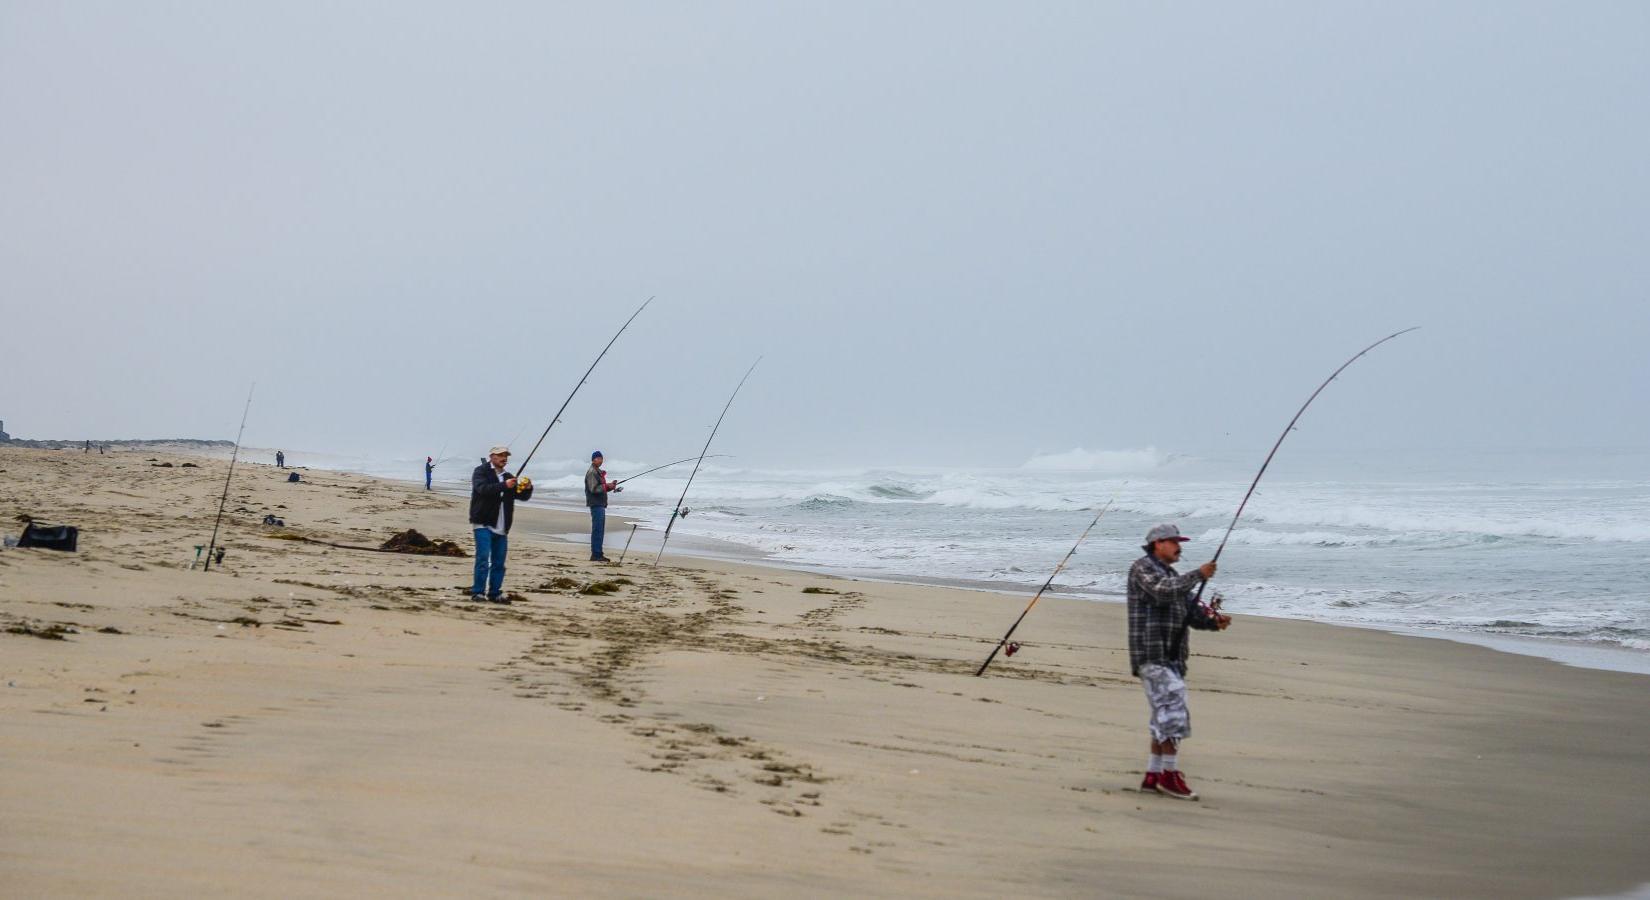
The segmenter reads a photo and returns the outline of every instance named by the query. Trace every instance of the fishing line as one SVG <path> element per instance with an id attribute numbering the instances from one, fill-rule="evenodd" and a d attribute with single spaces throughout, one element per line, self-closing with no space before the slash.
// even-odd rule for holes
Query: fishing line
<path id="1" fill-rule="evenodd" d="M 657 471 L 699 459 L 699 457 L 688 457 L 677 461 L 652 468 L 637 474 L 615 482 L 616 485 L 621 485 L 631 480 L 642 477 Z M 727 454 L 715 454 L 702 457 L 705 459 L 726 458 L 732 456 Z"/>

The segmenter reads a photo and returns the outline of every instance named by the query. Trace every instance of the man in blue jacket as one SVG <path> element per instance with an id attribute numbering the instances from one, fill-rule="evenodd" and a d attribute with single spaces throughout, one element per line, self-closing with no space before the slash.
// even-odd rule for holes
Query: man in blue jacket
<path id="1" fill-rule="evenodd" d="M 488 459 L 476 468 L 472 475 L 472 491 L 469 519 L 475 535 L 476 553 L 471 600 L 508 603 L 502 592 L 508 541 L 507 536 L 513 520 L 514 503 L 531 499 L 532 487 L 530 480 L 525 477 L 518 479 L 505 470 L 510 454 L 508 447 L 496 446 L 491 449 Z"/>

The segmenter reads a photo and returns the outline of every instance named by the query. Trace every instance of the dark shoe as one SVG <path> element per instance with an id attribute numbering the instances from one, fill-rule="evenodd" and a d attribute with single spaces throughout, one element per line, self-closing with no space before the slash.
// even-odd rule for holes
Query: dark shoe
<path id="1" fill-rule="evenodd" d="M 506 597 L 501 595 L 494 595 L 486 598 L 488 602 L 505 605 L 509 605 L 512 601 Z"/>
<path id="2" fill-rule="evenodd" d="M 1147 772 L 1139 789 L 1143 793 L 1157 793 L 1159 785 L 1160 773 L 1152 772 Z"/>
<path id="3" fill-rule="evenodd" d="M 1177 799 L 1195 801 L 1199 799 L 1198 794 L 1187 785 L 1181 771 L 1163 772 L 1159 779 L 1157 789 L 1160 794 Z"/>
<path id="4" fill-rule="evenodd" d="M 469 598 L 470 602 L 484 602 L 488 599 L 482 593 L 472 593 Z"/>

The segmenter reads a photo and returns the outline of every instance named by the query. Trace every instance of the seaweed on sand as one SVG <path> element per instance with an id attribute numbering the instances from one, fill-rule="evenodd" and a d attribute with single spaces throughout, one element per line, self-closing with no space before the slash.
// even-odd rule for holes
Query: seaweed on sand
<path id="1" fill-rule="evenodd" d="M 37 628 L 26 622 L 18 622 L 3 629 L 8 633 L 30 636 L 50 640 L 66 640 L 65 635 L 79 633 L 78 630 L 60 623 L 41 626 Z"/>
<path id="2" fill-rule="evenodd" d="M 414 529 L 409 529 L 393 535 L 379 549 L 394 552 L 455 557 L 465 557 L 469 555 L 454 541 L 438 541 L 432 540 Z"/>

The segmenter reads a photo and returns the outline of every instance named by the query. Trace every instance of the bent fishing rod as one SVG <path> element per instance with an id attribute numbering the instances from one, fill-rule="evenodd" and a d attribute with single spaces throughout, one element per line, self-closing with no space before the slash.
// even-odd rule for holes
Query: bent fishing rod
<path id="1" fill-rule="evenodd" d="M 203 572 L 209 571 L 212 564 L 216 539 L 218 535 L 237 458 L 255 387 L 255 381 L 250 388 L 232 455 L 212 535 L 209 543 Z"/>
<path id="2" fill-rule="evenodd" d="M 1116 500 L 1115 494 L 1096 515 L 1052 573 L 991 652 L 974 675 L 978 677 L 983 675 L 998 653 L 1007 646 L 1012 635 L 1066 565 L 1100 519 Z M 1015 650 L 1009 650 L 1011 656 Z"/>
<path id="3" fill-rule="evenodd" d="M 616 485 L 621 485 L 627 482 L 664 469 L 699 459 L 701 457 L 688 457 L 676 461 L 652 468 L 640 473 L 628 477 L 615 482 Z M 714 454 L 702 457 L 703 459 L 726 458 L 731 455 L 723 454 Z"/>
<path id="4" fill-rule="evenodd" d="M 661 559 L 675 521 L 687 513 L 683 506 L 688 491 L 701 466 L 710 445 L 733 402 L 743 385 L 763 358 L 759 357 L 747 371 L 730 396 L 721 414 L 718 418 L 697 460 L 696 464 L 673 511 L 661 541 L 661 547 L 653 565 L 656 567 Z"/>
<path id="5" fill-rule="evenodd" d="M 655 297 L 649 297 L 625 322 L 594 360 L 555 415 L 551 420 L 532 449 L 523 460 L 515 472 L 515 478 L 520 479 L 528 464 L 555 424 L 559 421 L 562 414 L 585 383 L 595 368 L 618 339 L 630 325 L 652 301 Z"/>
<path id="6" fill-rule="evenodd" d="M 1282 443 L 1295 428 L 1297 423 L 1306 410 L 1324 389 L 1355 361 L 1382 344 L 1406 333 L 1417 330 L 1419 326 L 1399 330 L 1371 344 L 1351 357 L 1338 368 L 1314 390 L 1289 422 L 1267 455 L 1237 509 L 1211 560 L 1217 562 L 1247 504 Z M 1193 597 L 1193 603 L 1200 602 L 1208 580 L 1204 580 Z"/>

